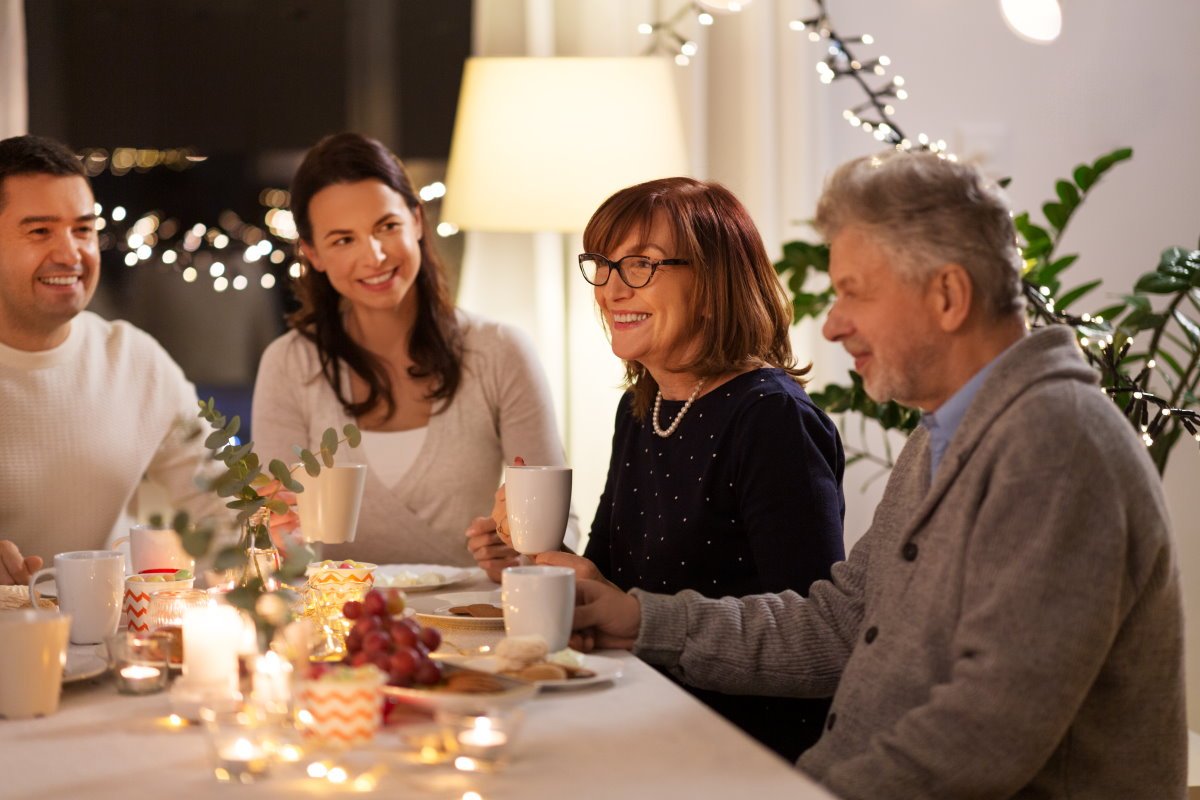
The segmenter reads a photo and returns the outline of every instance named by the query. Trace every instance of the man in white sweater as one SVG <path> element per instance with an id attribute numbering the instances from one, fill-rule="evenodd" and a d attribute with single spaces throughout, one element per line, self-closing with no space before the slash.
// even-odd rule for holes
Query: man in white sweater
<path id="1" fill-rule="evenodd" d="M 201 439 L 185 437 L 186 423 L 196 417 L 196 393 L 177 365 L 150 336 L 125 322 L 109 322 L 85 310 L 96 289 L 100 266 L 94 197 L 80 161 L 62 145 L 34 135 L 0 140 L 0 410 L 0 585 L 25 583 L 44 561 L 63 551 L 104 548 L 132 524 L 131 503 L 143 475 L 165 486 L 173 504 L 197 513 L 215 511 L 212 496 L 198 488 L 194 480 L 206 457 Z"/>

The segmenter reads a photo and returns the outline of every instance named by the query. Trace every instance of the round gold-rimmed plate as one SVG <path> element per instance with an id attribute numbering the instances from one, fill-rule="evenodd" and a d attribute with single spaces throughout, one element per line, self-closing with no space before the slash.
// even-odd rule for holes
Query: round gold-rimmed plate
<path id="1" fill-rule="evenodd" d="M 415 593 L 439 590 L 461 582 L 473 576 L 474 570 L 444 565 L 426 564 L 386 564 L 375 568 L 375 588 L 399 588 L 408 593 Z"/>
<path id="2" fill-rule="evenodd" d="M 489 605 L 502 609 L 499 590 L 480 592 L 465 592 L 445 594 L 430 598 L 423 598 L 418 602 L 411 603 L 421 621 L 441 627 L 482 630 L 504 630 L 503 616 L 489 617 L 475 617 L 450 613 L 451 608 L 474 605 Z"/>
<path id="3" fill-rule="evenodd" d="M 500 688 L 495 692 L 456 692 L 441 688 L 408 688 L 389 686 L 382 687 L 383 694 L 400 702 L 430 711 L 447 711 L 457 713 L 473 713 L 495 708 L 505 708 L 523 703 L 538 693 L 538 688 L 535 684 L 499 675 L 489 675 Z M 442 668 L 447 675 L 457 671 L 464 671 L 463 667 L 446 663 Z"/>

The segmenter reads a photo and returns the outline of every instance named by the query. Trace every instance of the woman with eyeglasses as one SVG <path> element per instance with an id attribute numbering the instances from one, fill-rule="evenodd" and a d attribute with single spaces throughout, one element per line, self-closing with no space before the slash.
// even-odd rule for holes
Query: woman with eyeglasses
<path id="1" fill-rule="evenodd" d="M 529 340 L 514 329 L 456 309 L 451 303 L 427 214 L 402 163 L 382 143 L 351 132 L 328 136 L 308 151 L 292 181 L 291 203 L 304 269 L 293 285 L 301 307 L 288 318 L 292 330 L 270 345 L 262 357 L 253 398 L 252 427 L 261 457 L 294 461 L 293 446 L 315 446 L 325 428 L 354 422 L 364 434 L 361 447 L 337 452 L 339 463 L 366 462 L 368 475 L 355 542 L 325 547 L 326 557 L 382 563 L 472 564 L 462 536 L 471 520 L 489 512 L 505 461 L 519 454 L 547 464 L 564 464 L 547 385 Z M 573 515 L 567 539 L 578 539 Z"/>
<path id="2" fill-rule="evenodd" d="M 809 367 L 796 367 L 788 337 L 791 310 L 755 226 L 741 203 L 721 185 L 673 177 L 617 191 L 594 213 L 583 235 L 586 252 L 578 257 L 583 276 L 592 285 L 614 353 L 625 362 L 627 391 L 619 403 L 607 481 L 583 557 L 564 552 L 540 554 L 537 563 L 573 566 L 582 577 L 603 577 L 625 590 L 636 587 L 668 594 L 688 589 L 713 597 L 793 590 L 806 595 L 811 582 L 829 576 L 831 564 L 844 558 L 842 477 L 844 458 L 836 427 L 805 393 L 802 380 Z M 688 689 L 790 761 L 818 739 L 829 701 L 733 696 Z M 493 578 L 514 556 L 503 541 L 491 533 L 472 537 L 469 546 Z M 493 512 L 501 538 L 508 529 L 502 489 Z"/>

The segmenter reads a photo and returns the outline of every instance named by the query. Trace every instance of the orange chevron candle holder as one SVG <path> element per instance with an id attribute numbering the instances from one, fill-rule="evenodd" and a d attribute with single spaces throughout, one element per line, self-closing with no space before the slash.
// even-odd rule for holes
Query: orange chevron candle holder
<path id="1" fill-rule="evenodd" d="M 336 679 L 311 680 L 300 683 L 297 696 L 297 718 L 304 737 L 334 747 L 347 747 L 371 741 L 381 724 L 383 695 L 381 689 L 387 678 L 382 671 L 371 668 L 358 670 L 363 676 L 352 680 Z"/>
<path id="2" fill-rule="evenodd" d="M 150 603 L 154 594 L 165 591 L 193 589 L 194 578 L 170 581 L 152 580 L 146 575 L 135 575 L 127 578 L 122 603 L 122 611 L 120 627 L 139 634 L 149 633 L 151 629 L 149 615 Z"/>

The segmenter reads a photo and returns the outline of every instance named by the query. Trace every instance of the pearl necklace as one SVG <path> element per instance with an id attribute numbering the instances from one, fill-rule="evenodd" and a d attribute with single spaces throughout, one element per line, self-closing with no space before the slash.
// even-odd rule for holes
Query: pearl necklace
<path id="1" fill-rule="evenodd" d="M 681 421 L 695 401 L 705 382 L 703 378 L 698 381 L 690 396 L 667 429 L 661 429 L 658 422 L 662 398 L 661 388 L 657 392 L 653 410 L 652 423 L 653 430 L 656 435 L 662 438 L 670 437 L 678 427 Z"/>

